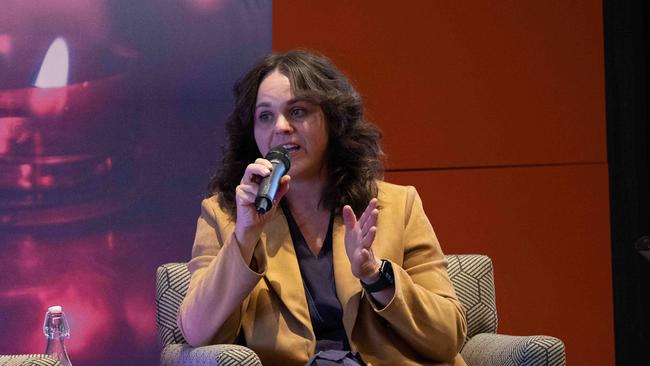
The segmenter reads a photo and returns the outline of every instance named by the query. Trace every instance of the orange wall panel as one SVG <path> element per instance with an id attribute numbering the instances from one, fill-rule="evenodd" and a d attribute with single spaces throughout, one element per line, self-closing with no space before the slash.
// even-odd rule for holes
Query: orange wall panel
<path id="1" fill-rule="evenodd" d="M 605 137 L 602 3 L 591 1 L 480 1 L 446 2 L 419 0 L 402 3 L 384 1 L 274 0 L 273 5 L 273 48 L 279 51 L 295 48 L 315 49 L 329 56 L 353 81 L 364 98 L 368 115 L 384 131 L 384 146 L 388 156 L 387 181 L 416 185 L 446 253 L 485 253 L 494 260 L 501 332 L 520 335 L 547 334 L 561 338 L 566 343 L 568 365 L 613 365 L 614 355 L 607 167 Z"/>
<path id="2" fill-rule="evenodd" d="M 327 0 L 303 1 L 276 0 L 273 4 L 273 48 L 279 50 L 301 47 L 319 50 L 333 59 L 353 80 L 364 97 L 369 115 L 384 131 L 389 167 L 395 169 L 464 166 L 518 165 L 554 162 L 605 162 L 604 79 L 601 1 L 472 1 L 451 2 L 422 0 L 404 2 L 365 0 L 340 2 Z"/>
<path id="3" fill-rule="evenodd" d="M 549 334 L 562 339 L 567 347 L 568 365 L 614 365 L 613 340 L 613 303 L 612 296 L 607 167 L 604 163 L 578 166 L 483 169 L 387 173 L 386 180 L 400 184 L 414 185 L 422 197 L 427 214 L 446 253 L 478 253 L 490 255 L 495 265 L 496 296 L 500 323 L 498 332 L 515 335 Z"/>

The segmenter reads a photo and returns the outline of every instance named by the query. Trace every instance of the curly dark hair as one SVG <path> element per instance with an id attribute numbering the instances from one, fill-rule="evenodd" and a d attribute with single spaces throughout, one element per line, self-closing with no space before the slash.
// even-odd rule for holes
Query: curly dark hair
<path id="1" fill-rule="evenodd" d="M 329 139 L 326 155 L 326 183 L 319 205 L 338 214 L 344 205 L 349 204 L 357 215 L 361 214 L 371 199 L 377 196 L 376 179 L 383 178 L 384 166 L 384 155 L 380 145 L 381 131 L 374 125 L 364 119 L 362 99 L 348 79 L 323 55 L 311 51 L 294 50 L 284 53 L 272 53 L 259 60 L 252 69 L 234 84 L 235 107 L 226 122 L 227 142 L 221 165 L 208 185 L 209 195 L 218 194 L 221 207 L 234 219 L 236 215 L 235 190 L 248 164 L 262 156 L 254 140 L 254 114 L 258 88 L 265 77 L 276 69 L 289 79 L 292 91 L 296 98 L 308 101 L 321 106 L 326 120 Z"/>

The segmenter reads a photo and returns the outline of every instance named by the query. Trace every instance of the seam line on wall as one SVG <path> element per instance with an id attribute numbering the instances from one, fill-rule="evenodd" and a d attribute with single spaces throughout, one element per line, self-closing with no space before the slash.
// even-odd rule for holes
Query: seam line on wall
<path id="1" fill-rule="evenodd" d="M 461 166 L 441 167 L 415 168 L 386 169 L 385 173 L 402 172 L 432 171 L 464 170 L 491 169 L 529 168 L 544 167 L 557 167 L 574 166 L 597 165 L 607 165 L 607 161 L 599 161 L 597 162 L 575 162 L 553 163 L 525 164 L 494 165 Z"/>

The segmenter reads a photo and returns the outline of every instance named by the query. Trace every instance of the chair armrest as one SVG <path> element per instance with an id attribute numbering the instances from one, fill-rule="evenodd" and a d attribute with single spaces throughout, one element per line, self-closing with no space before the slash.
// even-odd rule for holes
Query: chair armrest
<path id="1" fill-rule="evenodd" d="M 228 344 L 211 345 L 194 348 L 187 344 L 171 344 L 164 347 L 161 352 L 160 366 L 211 366 L 232 365 L 261 366 L 262 364 L 257 355 L 250 349 L 243 346 Z"/>
<path id="2" fill-rule="evenodd" d="M 0 355 L 0 365 L 25 366 L 61 366 L 58 360 L 50 356 L 43 354 L 23 354 L 19 355 Z"/>
<path id="3" fill-rule="evenodd" d="M 552 366 L 566 366 L 565 349 L 563 342 L 556 338 L 548 336 L 514 336 L 486 333 L 482 333 L 471 338 L 465 345 L 461 352 L 462 356 L 469 366 L 531 365 Z"/>

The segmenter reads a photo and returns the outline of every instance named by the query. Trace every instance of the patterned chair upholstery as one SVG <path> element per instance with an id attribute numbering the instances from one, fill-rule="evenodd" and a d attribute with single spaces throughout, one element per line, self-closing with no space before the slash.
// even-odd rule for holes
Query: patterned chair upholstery
<path id="1" fill-rule="evenodd" d="M 559 339 L 547 336 L 527 336 L 521 337 L 496 334 L 498 320 L 496 308 L 493 269 L 490 258 L 482 255 L 448 255 L 449 266 L 448 271 L 459 298 L 466 310 L 468 323 L 468 336 L 461 353 L 469 366 L 526 366 L 530 365 L 551 366 L 565 366 L 565 356 L 564 345 Z M 245 347 L 234 345 L 217 345 L 193 348 L 186 344 L 176 324 L 177 311 L 186 293 L 190 277 L 186 263 L 171 263 L 160 266 L 157 271 L 156 293 L 156 318 L 160 343 L 162 347 L 160 366 L 201 365 L 261 365 L 260 361 L 253 351 Z"/>
<path id="2" fill-rule="evenodd" d="M 24 354 L 22 355 L 0 355 L 0 366 L 61 366 L 58 360 L 47 355 L 41 354 Z"/>
<path id="3" fill-rule="evenodd" d="M 536 365 L 561 366 L 566 364 L 564 344 L 559 339 L 548 336 L 512 336 L 496 334 L 498 321 L 496 307 L 493 266 L 489 257 L 481 255 L 448 255 L 448 273 L 458 296 L 466 311 L 468 326 L 467 340 L 461 352 L 463 357 L 469 366 L 513 366 Z"/>
<path id="4" fill-rule="evenodd" d="M 213 345 L 194 348 L 188 345 L 177 326 L 176 321 L 178 309 L 188 289 L 190 276 L 186 263 L 170 263 L 158 267 L 156 282 L 156 320 L 160 345 L 162 346 L 160 366 L 212 366 L 261 365 L 259 358 L 251 349 L 242 346 L 227 344 Z"/>

